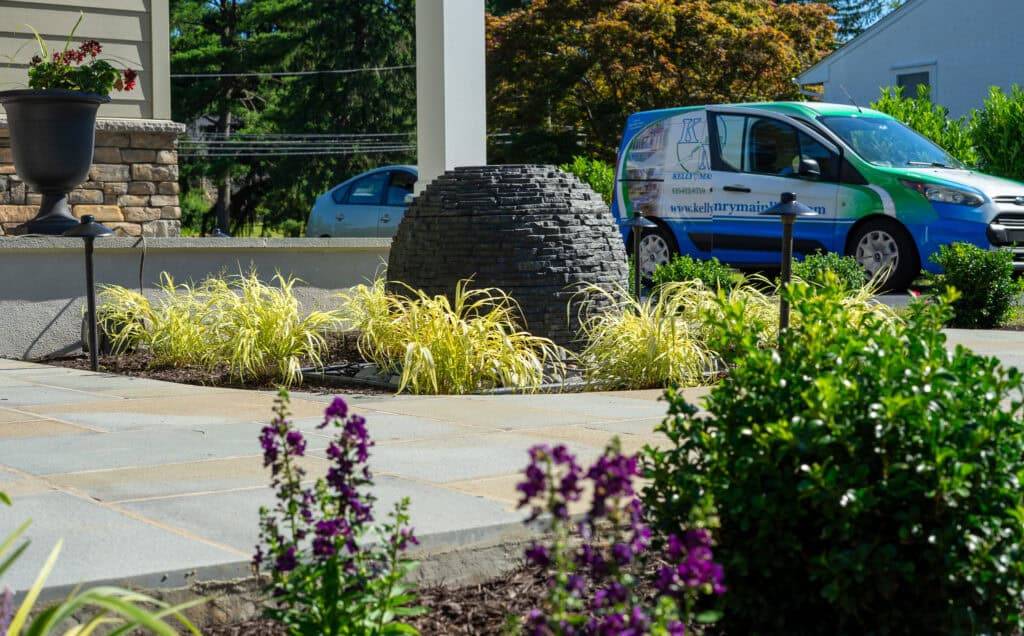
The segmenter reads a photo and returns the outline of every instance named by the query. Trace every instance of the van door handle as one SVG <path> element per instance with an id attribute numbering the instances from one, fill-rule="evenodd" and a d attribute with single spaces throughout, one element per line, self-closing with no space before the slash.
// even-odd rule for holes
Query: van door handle
<path id="1" fill-rule="evenodd" d="M 382 222 L 386 223 L 390 222 L 390 217 L 389 215 L 385 213 L 386 214 L 382 215 L 381 220 Z"/>
<path id="2" fill-rule="evenodd" d="M 747 187 L 741 186 L 737 186 L 733 185 L 731 186 L 727 186 L 723 187 L 723 190 L 730 192 L 746 193 L 750 193 L 751 189 Z"/>
<path id="3" fill-rule="evenodd" d="M 344 215 L 343 213 L 338 213 L 336 216 L 336 220 L 339 221 L 344 221 L 345 216 Z"/>

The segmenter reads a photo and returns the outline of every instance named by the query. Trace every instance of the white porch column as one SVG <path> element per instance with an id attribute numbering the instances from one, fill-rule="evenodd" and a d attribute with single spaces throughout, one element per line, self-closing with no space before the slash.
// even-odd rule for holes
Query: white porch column
<path id="1" fill-rule="evenodd" d="M 417 192 L 446 171 L 457 166 L 486 165 L 486 102 L 484 0 L 416 0 L 417 118 L 418 160 L 419 175 Z"/>

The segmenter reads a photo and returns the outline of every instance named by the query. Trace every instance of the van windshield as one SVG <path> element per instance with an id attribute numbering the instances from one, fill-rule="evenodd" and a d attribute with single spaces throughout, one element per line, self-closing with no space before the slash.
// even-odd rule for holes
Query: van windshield
<path id="1" fill-rule="evenodd" d="M 861 157 L 871 163 L 885 167 L 916 167 L 963 168 L 962 164 L 926 138 L 895 120 L 876 117 L 825 116 L 820 118 L 821 122 L 842 139 Z"/>

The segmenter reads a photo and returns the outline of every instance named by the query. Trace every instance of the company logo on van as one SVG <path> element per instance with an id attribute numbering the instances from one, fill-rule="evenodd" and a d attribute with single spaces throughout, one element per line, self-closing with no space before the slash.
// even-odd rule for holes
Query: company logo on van
<path id="1" fill-rule="evenodd" d="M 682 169 L 690 173 L 707 171 L 711 169 L 706 117 L 700 116 L 680 119 L 681 135 L 677 145 L 677 158 Z"/>

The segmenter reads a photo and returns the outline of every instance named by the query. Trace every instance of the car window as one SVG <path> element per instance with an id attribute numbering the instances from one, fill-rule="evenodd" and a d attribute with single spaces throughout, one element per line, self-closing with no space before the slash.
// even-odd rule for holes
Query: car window
<path id="1" fill-rule="evenodd" d="M 799 131 L 800 155 L 801 160 L 809 159 L 817 162 L 821 173 L 820 179 L 824 181 L 836 181 L 838 170 L 838 155 L 830 151 L 824 146 L 812 137 Z"/>
<path id="2" fill-rule="evenodd" d="M 715 141 L 717 151 L 716 164 L 713 169 L 722 171 L 739 172 L 743 170 L 743 145 L 747 119 L 745 116 L 735 115 L 724 115 L 720 114 L 715 116 Z"/>
<path id="3" fill-rule="evenodd" d="M 413 193 L 415 184 L 417 179 L 416 176 L 405 171 L 399 170 L 390 173 L 391 175 L 388 187 L 386 205 L 401 206 L 405 205 L 405 200 L 406 196 Z"/>
<path id="4" fill-rule="evenodd" d="M 797 174 L 800 158 L 800 145 L 796 129 L 786 124 L 771 119 L 754 117 L 749 121 L 747 134 L 745 172 L 786 177 L 791 177 Z"/>
<path id="5" fill-rule="evenodd" d="M 352 205 L 372 205 L 381 203 L 383 193 L 389 178 L 389 172 L 378 172 L 364 177 L 351 184 L 348 198 L 345 203 Z"/>
<path id="6" fill-rule="evenodd" d="M 334 203 L 339 204 L 343 203 L 349 191 L 348 186 L 342 186 L 337 188 L 332 192 L 331 197 Z"/>

